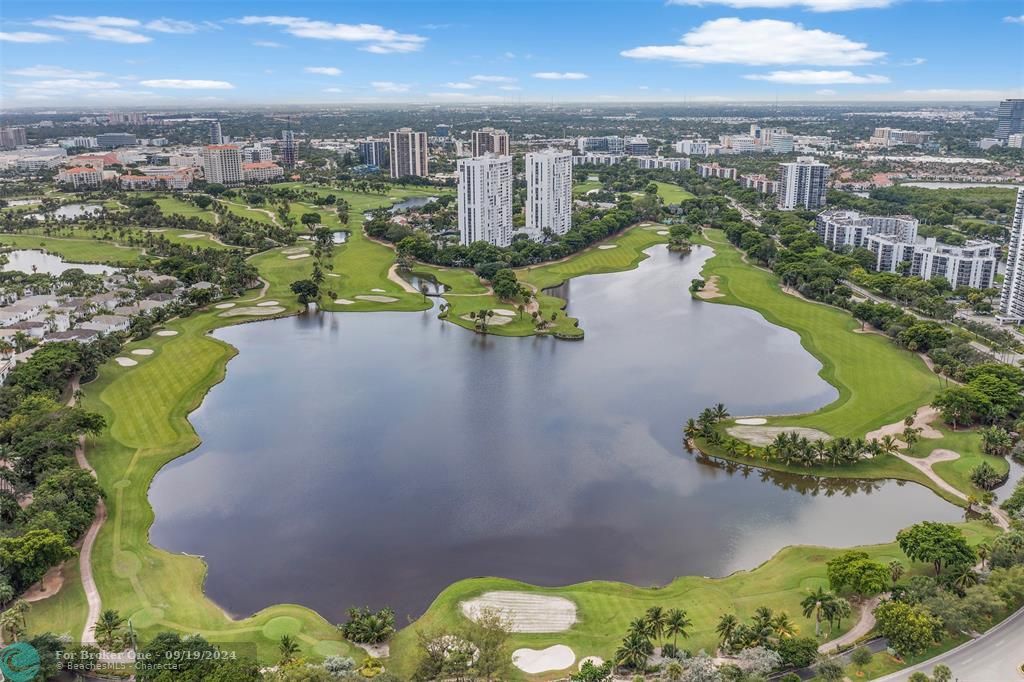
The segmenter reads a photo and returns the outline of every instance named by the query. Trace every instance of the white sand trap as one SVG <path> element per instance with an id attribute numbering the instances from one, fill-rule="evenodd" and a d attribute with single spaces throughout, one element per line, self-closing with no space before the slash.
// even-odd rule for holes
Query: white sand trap
<path id="1" fill-rule="evenodd" d="M 284 307 L 276 306 L 274 307 L 242 307 L 220 313 L 219 317 L 229 318 L 230 317 L 251 315 L 264 316 L 281 313 L 286 310 Z"/>
<path id="2" fill-rule="evenodd" d="M 174 336 L 178 335 L 179 332 L 175 330 L 161 330 L 156 332 L 157 336 L 167 337 Z"/>
<path id="3" fill-rule="evenodd" d="M 308 251 L 306 247 L 300 247 L 293 247 L 283 250 L 282 253 L 286 255 L 292 254 L 307 253 Z"/>
<path id="4" fill-rule="evenodd" d="M 663 236 L 671 234 L 668 232 L 670 231 L 665 230 L 659 230 L 655 233 Z"/>
<path id="5" fill-rule="evenodd" d="M 618 248 L 618 244 L 612 244 L 610 245 L 602 245 L 598 246 L 599 251 L 600 250 L 608 250 Z"/>
<path id="6" fill-rule="evenodd" d="M 738 425 L 725 429 L 729 434 L 738 439 L 756 446 L 764 446 L 772 443 L 777 435 L 781 433 L 795 433 L 812 441 L 827 440 L 831 438 L 828 434 L 818 430 L 803 427 Z"/>
<path id="7" fill-rule="evenodd" d="M 493 309 L 493 312 L 497 315 L 508 317 L 513 317 L 517 314 L 515 311 L 507 309 Z"/>
<path id="8" fill-rule="evenodd" d="M 382 303 L 390 303 L 395 302 L 399 299 L 392 297 L 388 296 L 372 295 L 358 295 L 354 297 L 359 300 Z"/>
<path id="9" fill-rule="evenodd" d="M 327 273 L 327 276 L 330 277 L 338 278 L 342 276 L 341 275 L 336 273 Z"/>
<path id="10" fill-rule="evenodd" d="M 135 349 L 130 352 L 134 355 L 141 356 L 149 356 L 154 354 L 154 350 L 146 348 L 138 348 L 140 349 Z"/>
<path id="11" fill-rule="evenodd" d="M 566 631 L 577 622 L 577 613 L 576 606 L 571 600 L 561 597 L 513 591 L 490 591 L 473 599 L 461 602 L 460 607 L 464 615 L 471 620 L 477 620 L 485 609 L 498 610 L 510 623 L 511 632 L 532 633 L 549 633 Z"/>
<path id="12" fill-rule="evenodd" d="M 340 305 L 351 305 L 355 303 L 356 302 L 348 299 L 340 298 L 342 299 L 336 299 L 335 298 L 334 303 Z"/>
<path id="13" fill-rule="evenodd" d="M 187 234 L 178 235 L 184 239 L 199 239 L 204 238 L 208 235 L 202 234 L 191 233 Z"/>
<path id="14" fill-rule="evenodd" d="M 604 664 L 604 659 L 598 656 L 589 656 L 582 658 L 579 662 L 578 669 L 582 669 L 583 665 L 588 662 L 592 663 L 595 666 L 599 667 Z"/>
<path id="15" fill-rule="evenodd" d="M 156 233 L 161 233 L 166 231 L 167 230 L 160 228 L 162 229 L 148 229 L 144 230 L 147 232 Z"/>
<path id="16" fill-rule="evenodd" d="M 222 303 L 214 306 L 215 308 L 220 309 L 229 309 L 235 307 L 236 303 Z"/>
<path id="17" fill-rule="evenodd" d="M 116 363 L 123 367 L 129 367 L 137 365 L 138 363 L 137 361 L 130 358 L 122 357 L 116 357 L 115 360 Z"/>
<path id="18" fill-rule="evenodd" d="M 555 645 L 542 650 L 523 648 L 515 650 L 512 656 L 513 664 L 521 670 L 529 674 L 537 674 L 545 672 L 567 669 L 575 662 L 575 654 L 572 649 L 564 645 Z"/>
<path id="19" fill-rule="evenodd" d="M 757 426 L 766 424 L 767 420 L 764 418 L 741 418 L 735 420 L 735 423 L 739 425 Z"/>
<path id="20" fill-rule="evenodd" d="M 274 300 L 269 300 L 256 304 L 260 307 L 269 307 L 276 306 L 280 305 L 278 301 Z"/>
<path id="21" fill-rule="evenodd" d="M 513 321 L 511 317 L 499 315 L 496 315 L 489 318 L 487 322 L 487 326 L 502 326 Z M 468 314 L 460 316 L 460 319 L 471 322 L 475 322 L 476 318 L 471 318 Z"/>
<path id="22" fill-rule="evenodd" d="M 287 259 L 291 260 L 295 260 L 302 259 L 310 257 L 310 254 L 306 253 L 307 254 L 299 254 L 287 256 Z"/>
<path id="23" fill-rule="evenodd" d="M 300 240 L 304 240 L 308 241 L 312 239 L 313 238 L 309 235 L 301 235 L 298 237 Z"/>
<path id="24" fill-rule="evenodd" d="M 386 290 L 379 288 L 374 288 L 370 290 L 373 292 L 382 293 L 386 292 L 384 291 Z"/>

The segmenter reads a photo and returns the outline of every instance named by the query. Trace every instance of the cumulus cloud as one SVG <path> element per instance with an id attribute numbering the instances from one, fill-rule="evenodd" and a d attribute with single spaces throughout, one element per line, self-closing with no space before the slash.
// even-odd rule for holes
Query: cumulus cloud
<path id="1" fill-rule="evenodd" d="M 836 71 L 822 70 L 795 70 L 791 71 L 775 71 L 765 74 L 754 74 L 744 75 L 746 79 L 788 84 L 807 85 L 848 84 L 882 84 L 890 82 L 889 78 L 883 75 L 869 74 L 860 75 L 847 70 Z"/>
<path id="2" fill-rule="evenodd" d="M 200 27 L 191 22 L 166 18 L 160 19 L 151 21 L 145 24 L 145 28 L 150 30 L 164 33 L 179 34 L 189 34 L 197 32 Z"/>
<path id="3" fill-rule="evenodd" d="M 10 70 L 6 72 L 11 75 L 34 78 L 62 78 L 89 79 L 94 79 L 104 75 L 101 71 L 78 71 L 59 66 L 36 65 L 34 66 Z"/>
<path id="4" fill-rule="evenodd" d="M 330 87 L 324 89 L 323 92 L 330 93 L 339 93 L 343 92 L 343 89 L 338 87 Z"/>
<path id="5" fill-rule="evenodd" d="M 40 43 L 59 42 L 64 39 L 59 36 L 50 34 L 35 32 L 23 32 L 0 32 L 0 41 L 20 43 Z"/>
<path id="6" fill-rule="evenodd" d="M 579 72 L 537 72 L 531 75 L 535 78 L 546 80 L 580 80 L 588 78 L 587 74 Z"/>
<path id="7" fill-rule="evenodd" d="M 642 46 L 622 51 L 621 56 L 638 59 L 665 60 L 706 64 L 736 64 L 759 65 L 807 64 L 830 66 L 850 66 L 870 63 L 884 56 L 884 52 L 869 50 L 867 44 L 853 41 L 843 35 L 815 29 L 806 29 L 799 23 L 768 19 L 745 21 L 734 17 L 711 20 L 685 34 L 679 44 Z"/>
<path id="8" fill-rule="evenodd" d="M 1004 17 L 1003 22 L 1006 23 L 1011 23 L 1024 24 L 1024 15 L 1019 15 L 1015 16 L 1008 16 Z"/>
<path id="9" fill-rule="evenodd" d="M 470 77 L 470 80 L 479 82 L 498 83 L 514 83 L 517 79 L 513 77 L 498 75 L 482 75 L 478 74 Z"/>
<path id="10" fill-rule="evenodd" d="M 391 82 L 393 81 L 374 81 L 369 84 L 378 92 L 385 93 L 396 93 L 407 92 L 410 88 L 410 84 Z"/>
<path id="11" fill-rule="evenodd" d="M 511 85 L 502 85 L 504 86 L 499 86 L 498 90 L 507 91 L 520 91 L 523 89 L 519 86 Z"/>
<path id="12" fill-rule="evenodd" d="M 151 80 L 144 80 L 140 82 L 143 86 L 155 88 L 176 89 L 219 90 L 234 89 L 234 85 L 229 82 L 217 80 L 185 79 L 155 79 Z"/>
<path id="13" fill-rule="evenodd" d="M 415 52 L 423 48 L 426 38 L 415 34 L 406 34 L 374 24 L 342 24 L 310 19 L 305 17 L 281 16 L 246 16 L 237 21 L 244 25 L 267 25 L 281 27 L 288 33 L 297 37 L 312 39 L 367 43 L 361 50 L 379 54 Z"/>
<path id="14" fill-rule="evenodd" d="M 305 67 L 304 71 L 308 73 L 329 76 L 340 76 L 342 72 L 341 68 L 326 66 L 311 66 Z"/>
<path id="15" fill-rule="evenodd" d="M 826 12 L 841 11 L 871 8 L 884 8 L 894 4 L 894 0 L 669 0 L 669 4 L 682 5 L 696 5 L 700 6 L 712 4 L 726 5 L 738 9 L 757 8 L 778 9 L 782 8 L 797 7 L 816 12 Z"/>
<path id="16" fill-rule="evenodd" d="M 136 31 L 142 24 L 137 20 L 122 17 L 100 16 L 93 17 L 54 15 L 47 19 L 36 20 L 31 23 L 35 26 L 84 34 L 86 37 L 97 40 L 130 44 L 145 43 L 150 42 L 152 38 Z"/>
<path id="17" fill-rule="evenodd" d="M 272 41 L 258 40 L 252 42 L 252 45 L 259 47 L 268 48 L 280 48 L 284 46 L 279 43 Z"/>
<path id="18" fill-rule="evenodd" d="M 900 64 L 903 66 L 917 66 L 925 64 L 928 61 L 924 58 L 920 57 L 917 57 L 906 60 Z"/>
<path id="19" fill-rule="evenodd" d="M 466 90 L 473 89 L 477 87 L 475 84 L 467 82 L 448 82 L 444 84 L 444 87 L 456 90 Z"/>

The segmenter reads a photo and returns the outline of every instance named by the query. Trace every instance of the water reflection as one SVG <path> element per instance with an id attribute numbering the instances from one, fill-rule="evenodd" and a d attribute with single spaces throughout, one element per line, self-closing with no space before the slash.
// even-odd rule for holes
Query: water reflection
<path id="1" fill-rule="evenodd" d="M 46 214 L 36 213 L 28 214 L 26 217 L 38 220 L 43 220 L 49 217 L 59 220 L 70 220 L 91 215 L 100 213 L 103 207 L 101 205 L 89 204 L 79 204 L 67 204 L 59 207 L 52 212 Z"/>
<path id="2" fill-rule="evenodd" d="M 118 268 L 95 264 L 85 264 L 69 262 L 56 255 L 37 250 L 16 250 L 5 253 L 8 262 L 2 266 L 0 270 L 7 271 L 20 271 L 28 274 L 43 273 L 57 276 L 68 270 L 79 269 L 88 274 L 101 274 L 108 275 L 118 271 Z M 45 243 L 45 238 L 40 238 L 41 243 Z"/>

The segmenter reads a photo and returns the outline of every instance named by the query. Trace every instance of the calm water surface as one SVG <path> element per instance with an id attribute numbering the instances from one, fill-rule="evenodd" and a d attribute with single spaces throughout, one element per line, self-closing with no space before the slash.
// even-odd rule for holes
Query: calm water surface
<path id="1" fill-rule="evenodd" d="M 570 310 L 584 321 L 586 341 L 484 337 L 437 320 L 434 313 L 321 314 L 241 325 L 216 332 L 241 351 L 192 419 L 204 445 L 167 466 L 154 481 L 150 495 L 157 516 L 151 538 L 163 548 L 203 555 L 210 566 L 205 588 L 213 599 L 237 615 L 283 601 L 305 604 L 338 621 L 349 605 L 393 606 L 400 622 L 423 611 L 442 588 L 461 578 L 496 574 L 551 586 L 601 578 L 652 586 L 684 574 L 719 575 L 756 565 L 793 542 L 844 545 L 891 540 L 899 528 L 921 519 L 955 520 L 961 512 L 922 487 L 892 483 L 821 485 L 810 479 L 765 477 L 759 472 L 701 462 L 682 448 L 681 425 L 704 406 L 722 400 L 736 415 L 812 410 L 833 400 L 837 392 L 816 375 L 821 365 L 801 348 L 796 334 L 768 324 L 752 310 L 692 301 L 686 288 L 710 253 L 701 247 L 682 257 L 657 246 L 635 271 L 578 278 L 571 283 Z"/>
<path id="2" fill-rule="evenodd" d="M 59 256 L 36 250 L 15 250 L 6 253 L 8 261 L 0 270 L 7 271 L 20 271 L 28 274 L 39 273 L 44 273 L 56 276 L 68 270 L 79 269 L 88 274 L 102 274 L 107 275 L 117 272 L 118 268 L 94 264 L 83 264 L 66 261 Z M 40 239 L 45 242 L 45 237 Z"/>

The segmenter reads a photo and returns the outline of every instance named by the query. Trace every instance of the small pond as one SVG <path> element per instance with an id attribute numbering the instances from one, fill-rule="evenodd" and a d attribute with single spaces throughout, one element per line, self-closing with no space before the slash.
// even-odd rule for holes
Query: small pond
<path id="1" fill-rule="evenodd" d="M 108 275 L 117 272 L 119 268 L 96 264 L 84 264 L 65 261 L 62 257 L 39 250 L 20 249 L 5 253 L 8 261 L 1 269 L 5 271 L 18 271 L 30 274 L 37 273 L 44 273 L 56 276 L 68 270 L 79 269 L 88 274 L 99 274 Z"/>

